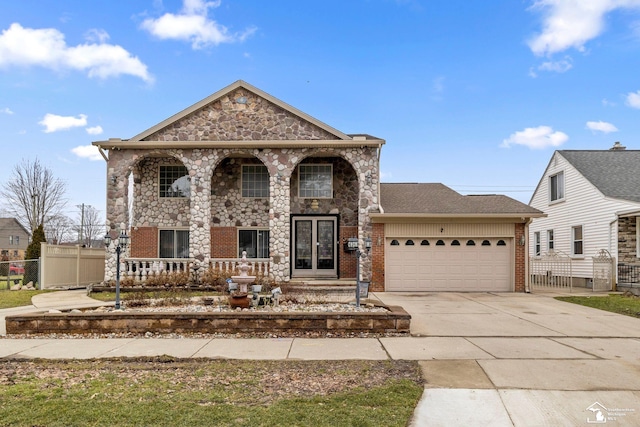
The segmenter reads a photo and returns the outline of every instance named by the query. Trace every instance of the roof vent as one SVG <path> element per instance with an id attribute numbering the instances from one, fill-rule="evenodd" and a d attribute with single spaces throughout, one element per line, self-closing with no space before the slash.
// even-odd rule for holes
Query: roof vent
<path id="1" fill-rule="evenodd" d="M 610 150 L 625 150 L 626 148 L 627 147 L 620 144 L 622 143 L 618 142 L 615 142 L 613 146 Z"/>

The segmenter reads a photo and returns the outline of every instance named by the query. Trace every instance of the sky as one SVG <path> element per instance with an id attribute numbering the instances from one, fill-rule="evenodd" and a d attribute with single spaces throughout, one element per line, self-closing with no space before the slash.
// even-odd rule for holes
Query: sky
<path id="1" fill-rule="evenodd" d="M 618 140 L 629 149 L 640 149 L 640 0 L 225 0 L 47 1 L 25 0 L 0 2 L 0 111 L 1 185 L 11 179 L 15 165 L 36 158 L 67 185 L 67 215 L 76 218 L 81 204 L 93 206 L 104 216 L 106 201 L 106 163 L 90 142 L 112 138 L 129 139 L 239 79 L 243 80 L 346 134 L 366 133 L 386 140 L 381 156 L 382 182 L 440 182 L 463 194 L 505 194 L 527 204 L 555 149 L 608 149 Z"/>

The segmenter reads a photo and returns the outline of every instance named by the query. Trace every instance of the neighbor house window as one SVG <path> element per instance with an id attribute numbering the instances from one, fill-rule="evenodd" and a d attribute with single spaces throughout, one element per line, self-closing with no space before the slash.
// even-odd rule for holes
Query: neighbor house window
<path id="1" fill-rule="evenodd" d="M 161 258 L 189 258 L 189 230 L 160 230 L 159 241 L 160 241 L 159 256 Z"/>
<path id="2" fill-rule="evenodd" d="M 239 230 L 238 235 L 238 242 L 239 256 L 241 257 L 243 251 L 246 251 L 247 258 L 269 258 L 269 230 L 250 229 L 248 230 Z"/>
<path id="3" fill-rule="evenodd" d="M 547 235 L 548 249 L 549 251 L 554 249 L 554 231 L 552 230 L 547 230 Z"/>
<path id="4" fill-rule="evenodd" d="M 186 167 L 174 165 L 175 166 L 159 166 L 159 191 L 160 197 L 190 197 L 190 179 Z"/>
<path id="5" fill-rule="evenodd" d="M 332 198 L 333 193 L 332 188 L 332 165 L 318 165 L 308 164 L 299 166 L 299 197 L 304 198 Z"/>
<path id="6" fill-rule="evenodd" d="M 550 201 L 554 201 L 564 199 L 564 174 L 565 173 L 561 172 L 554 175 L 550 176 L 549 181 Z"/>
<path id="7" fill-rule="evenodd" d="M 242 165 L 242 197 L 253 198 L 260 198 L 269 197 L 269 173 L 265 165 Z"/>
<path id="8" fill-rule="evenodd" d="M 19 236 L 9 236 L 9 244 L 12 245 L 19 245 Z"/>
<path id="9" fill-rule="evenodd" d="M 534 256 L 540 256 L 541 254 L 540 234 L 540 232 L 534 232 Z"/>
<path id="10" fill-rule="evenodd" d="M 572 229 L 572 255 L 584 255 L 583 246 L 583 226 L 573 226 Z"/>

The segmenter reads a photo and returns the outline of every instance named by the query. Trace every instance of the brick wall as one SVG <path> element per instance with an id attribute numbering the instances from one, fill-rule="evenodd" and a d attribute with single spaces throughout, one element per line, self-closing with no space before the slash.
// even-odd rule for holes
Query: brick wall
<path id="1" fill-rule="evenodd" d="M 237 227 L 211 227 L 211 258 L 236 258 L 239 256 L 237 246 Z"/>
<path id="2" fill-rule="evenodd" d="M 340 242 L 338 250 L 340 255 L 339 274 L 341 278 L 345 279 L 356 278 L 356 258 L 354 252 L 344 251 L 344 246 L 347 239 L 353 237 L 357 237 L 357 227 L 345 226 L 341 226 L 339 229 Z"/>
<path id="3" fill-rule="evenodd" d="M 131 241 L 130 256 L 133 258 L 154 258 L 158 256 L 158 227 L 134 227 L 131 232 L 131 236 L 130 243 Z"/>
<path id="4" fill-rule="evenodd" d="M 525 224 L 521 223 L 515 223 L 515 274 L 514 281 L 515 285 L 514 290 L 516 292 L 525 292 L 526 264 L 528 261 L 525 256 L 525 250 L 526 246 L 522 246 L 518 243 L 525 232 Z"/>
<path id="5" fill-rule="evenodd" d="M 372 229 L 372 247 L 371 251 L 372 263 L 372 276 L 370 286 L 370 290 L 376 292 L 381 292 L 385 290 L 385 278 L 384 274 L 385 258 L 385 247 L 384 224 L 374 223 Z"/>

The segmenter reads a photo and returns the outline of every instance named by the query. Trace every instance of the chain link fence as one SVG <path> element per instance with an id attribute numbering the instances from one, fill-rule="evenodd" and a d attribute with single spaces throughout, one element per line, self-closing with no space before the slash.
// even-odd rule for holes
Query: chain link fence
<path id="1" fill-rule="evenodd" d="M 35 260 L 24 260 L 4 261 L 0 262 L 0 291 L 4 290 L 29 288 L 40 289 L 40 275 L 39 260 Z"/>

